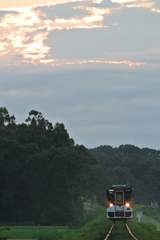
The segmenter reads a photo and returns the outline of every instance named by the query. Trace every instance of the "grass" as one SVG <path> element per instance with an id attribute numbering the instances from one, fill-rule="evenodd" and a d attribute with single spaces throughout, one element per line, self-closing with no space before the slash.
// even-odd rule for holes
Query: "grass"
<path id="1" fill-rule="evenodd" d="M 91 240 L 89 239 L 95 240 L 99 240 L 106 235 L 106 234 L 109 230 L 112 224 L 111 222 L 106 219 L 105 208 L 97 205 L 91 207 L 95 209 L 95 211 L 94 213 L 86 214 L 85 216 L 86 220 L 86 224 L 82 227 L 74 232 L 74 235 L 73 233 L 67 238 L 66 236 L 66 240 L 68 239 L 73 240 Z"/>
<path id="2" fill-rule="evenodd" d="M 45 226 L 47 227 L 39 226 L 10 226 L 6 228 L 1 226 L 1 232 L 0 236 L 4 238 L 4 237 L 11 240 L 99 240 L 104 239 L 112 224 L 107 218 L 106 220 L 105 208 L 97 205 L 90 206 L 95 209 L 95 212 L 89 213 L 85 213 L 82 220 L 83 226 L 78 228 L 71 228 L 64 226 Z M 160 231 L 157 231 L 157 228 L 160 228 L 160 208 L 156 209 L 142 205 L 134 205 L 134 216 L 132 220 L 128 221 L 128 225 L 132 232 L 138 240 L 156 240 L 160 239 Z M 113 239 L 126 240 L 131 238 L 128 233 L 123 222 L 116 222 L 115 227 L 112 232 Z M 142 211 L 142 216 L 140 224 L 136 215 L 136 211 Z"/>
<path id="3" fill-rule="evenodd" d="M 1 237 L 6 237 L 8 239 L 31 239 L 48 240 L 52 239 L 54 240 L 61 239 L 63 234 L 62 231 L 59 231 L 54 228 L 46 228 L 37 227 L 29 229 L 30 228 L 25 228 L 21 227 L 23 228 L 10 228 L 12 229 L 8 231 L 4 231 L 1 233 Z"/>
<path id="4" fill-rule="evenodd" d="M 85 213 L 82 220 L 83 224 L 83 226 L 79 228 L 71 228 L 63 226 L 58 227 L 52 226 L 48 227 L 36 226 L 16 226 L 2 227 L 0 228 L 4 230 L 1 233 L 1 237 L 14 240 L 32 240 L 30 239 L 39 240 L 83 240 L 91 240 L 89 239 L 95 240 L 99 240 L 102 236 L 106 236 L 105 235 L 110 228 L 111 224 L 106 218 L 105 212 L 105 208 L 97 205 L 93 205 L 92 208 L 94 208 L 95 212 L 89 213 Z"/>
<path id="5" fill-rule="evenodd" d="M 132 232 L 138 240 L 156 240 L 160 239 L 160 232 L 158 232 L 156 226 L 151 224 L 136 223 L 136 225 L 134 222 L 130 222 L 132 223 L 129 223 L 129 227 Z"/>
<path id="6" fill-rule="evenodd" d="M 160 227 L 160 215 L 159 217 L 160 212 L 160 208 L 155 209 L 148 206 L 142 205 L 135 205 L 134 208 L 134 215 L 133 219 L 128 222 L 128 224 L 131 230 L 135 236 L 138 240 L 156 240 L 160 239 L 160 232 L 156 230 Z M 138 211 L 142 211 L 142 218 L 140 219 L 140 223 L 138 223 L 138 219 L 136 216 L 136 212 Z"/>

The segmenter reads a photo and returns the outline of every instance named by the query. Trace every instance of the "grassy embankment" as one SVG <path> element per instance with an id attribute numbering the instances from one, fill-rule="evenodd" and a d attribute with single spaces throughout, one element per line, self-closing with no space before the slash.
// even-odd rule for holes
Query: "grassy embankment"
<path id="1" fill-rule="evenodd" d="M 142 205 L 135 205 L 134 208 L 134 212 L 135 212 L 133 220 L 132 219 L 130 223 L 129 221 L 129 226 L 132 232 L 134 233 L 138 240 L 151 240 L 149 239 L 155 240 L 159 240 L 160 238 L 160 231 L 156 231 L 160 229 L 160 208 L 153 208 Z M 142 217 L 140 221 L 140 223 L 138 223 L 138 219 L 136 216 L 136 212 L 138 211 L 142 211 Z"/>
<path id="2" fill-rule="evenodd" d="M 104 236 L 109 229 L 111 225 L 111 222 L 107 221 L 105 214 L 105 208 L 97 205 L 93 205 L 92 208 L 94 208 L 96 212 L 89 213 L 85 213 L 81 222 L 83 223 L 83 227 L 78 228 L 60 227 L 56 227 L 30 226 L 32 227 L 26 226 L 13 226 L 15 227 L 10 226 L 6 227 L 10 230 L 3 230 L 1 233 L 1 237 L 14 240 L 27 240 L 34 240 L 38 239 L 41 240 L 90 240 L 90 239 L 94 240 L 98 239 L 98 240 L 103 236 Z M 5 227 L 1 227 L 1 229 L 3 228 Z"/>
<path id="3" fill-rule="evenodd" d="M 159 240 L 160 238 L 160 232 L 156 230 L 159 229 L 160 225 L 160 208 L 153 209 L 153 208 L 142 205 L 135 205 L 134 208 L 134 215 L 133 219 L 127 222 L 130 229 L 134 235 L 138 240 Z M 131 239 L 129 235 L 125 229 L 124 223 L 120 222 L 118 223 L 116 223 L 115 227 L 113 230 L 112 235 L 116 238 L 120 240 L 124 240 Z M 136 216 L 136 212 L 138 211 L 142 211 L 142 217 L 140 221 L 140 223 L 138 223 L 138 219 Z"/>
<path id="4" fill-rule="evenodd" d="M 96 211 L 92 213 L 85 213 L 82 221 L 84 226 L 76 229 L 75 228 L 63 227 L 51 227 L 35 226 L 27 227 L 29 226 L 23 227 L 25 226 L 17 227 L 18 226 L 12 227 L 10 226 L 8 231 L 7 229 L 1 232 L 1 237 L 5 237 L 9 239 L 20 240 L 64 240 L 99 240 L 104 239 L 104 237 L 108 231 L 111 225 L 110 221 L 106 219 L 105 212 L 104 208 L 96 205 L 92 206 Z M 160 227 L 160 208 L 155 209 L 141 205 L 134 205 L 134 218 L 128 222 L 129 227 L 138 240 L 150 240 L 148 239 L 156 240 L 160 239 L 160 232 L 156 230 Z M 120 222 L 116 224 L 112 234 L 114 238 L 112 239 L 120 239 L 124 240 L 131 239 L 128 233 L 125 229 L 124 223 Z M 136 216 L 136 211 L 142 211 L 143 215 L 140 224 Z"/>

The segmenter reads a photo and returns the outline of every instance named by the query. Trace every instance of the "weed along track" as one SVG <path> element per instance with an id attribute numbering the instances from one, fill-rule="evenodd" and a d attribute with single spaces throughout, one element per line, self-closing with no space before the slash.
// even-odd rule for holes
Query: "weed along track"
<path id="1" fill-rule="evenodd" d="M 128 224 L 126 222 L 125 225 L 121 222 L 122 223 L 113 223 L 108 233 L 104 239 L 105 240 L 111 239 L 112 240 L 122 240 L 126 239 L 124 240 L 131 239 L 138 240 L 133 234 L 129 228 Z"/>

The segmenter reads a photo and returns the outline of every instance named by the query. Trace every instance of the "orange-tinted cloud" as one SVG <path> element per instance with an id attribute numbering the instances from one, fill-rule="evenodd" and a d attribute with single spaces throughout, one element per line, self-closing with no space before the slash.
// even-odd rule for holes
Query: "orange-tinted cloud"
<path id="1" fill-rule="evenodd" d="M 118 3 L 120 4 L 124 3 L 135 2 L 137 0 L 110 0 L 114 3 Z"/>
<path id="2" fill-rule="evenodd" d="M 2 57 L 8 58 L 8 62 L 12 63 L 10 59 L 19 59 L 19 63 L 21 61 L 30 62 L 36 64 L 40 63 L 49 64 L 53 64 L 57 61 L 57 57 L 51 56 L 50 51 L 52 46 L 47 45 L 46 41 L 49 37 L 49 33 L 54 30 L 71 29 L 79 29 L 108 28 L 110 27 L 104 24 L 104 17 L 112 14 L 113 8 L 106 8 L 101 6 L 102 0 L 90 0 L 86 1 L 78 0 L 58 0 L 53 2 L 48 2 L 46 6 L 41 6 L 41 9 L 37 10 L 34 6 L 24 7 L 18 7 L 2 8 L 1 10 L 2 16 L 0 20 L 0 27 L 3 29 L 0 33 L 0 56 L 2 62 Z M 65 8 L 65 4 L 70 2 L 74 4 L 70 7 L 74 14 L 75 10 L 83 10 L 80 14 L 76 16 L 73 14 L 73 17 L 60 17 L 62 18 L 56 16 L 51 19 L 47 17 L 47 12 L 43 13 L 43 7 L 46 7 L 52 9 L 54 5 L 58 4 L 62 4 Z M 119 65 L 121 64 L 131 66 L 139 66 L 144 63 L 139 62 L 125 61 L 111 61 L 91 60 L 77 61 L 76 59 L 74 64 L 90 63 L 113 64 Z M 136 4 L 140 2 L 142 7 L 150 7 L 153 5 L 149 1 L 147 6 L 147 1 L 129 0 L 112 0 L 113 3 L 125 3 L 127 7 L 131 7 L 130 3 Z M 118 23 L 113 22 L 111 27 L 118 26 Z M 152 11 L 159 13 L 159 10 L 152 8 Z M 62 64 L 62 62 L 56 62 L 56 64 Z M 33 1 L 33 5 L 34 4 L 38 3 Z M 86 5 L 87 2 L 91 4 Z M 118 11 L 117 7 L 115 11 Z M 42 2 L 43 4 L 46 2 Z"/>
<path id="3" fill-rule="evenodd" d="M 80 8 L 84 8 L 88 13 L 88 15 L 84 17 L 71 18 L 67 19 L 63 18 L 56 18 L 53 20 L 47 19 L 46 15 L 44 20 L 39 17 L 39 11 L 35 11 L 32 7 L 12 7 L 8 8 L 3 8 L 1 11 L 5 13 L 0 22 L 0 25 L 4 31 L 0 33 L 0 42 L 1 56 L 6 55 L 12 48 L 12 55 L 15 48 L 15 54 L 22 55 L 24 59 L 33 63 L 38 61 L 42 63 L 49 63 L 55 60 L 50 57 L 49 50 L 50 52 L 50 47 L 45 45 L 44 43 L 48 36 L 49 32 L 55 29 L 59 29 L 86 28 L 91 28 L 104 27 L 102 23 L 104 14 L 108 14 L 111 12 L 107 9 L 98 9 L 94 7 L 79 7 Z M 57 3 L 76 2 L 78 1 L 71 1 L 63 0 Z M 50 2 L 47 6 L 51 6 L 56 4 L 56 2 Z M 7 39 L 6 43 L 2 43 L 4 38 Z M 73 11 L 78 8 L 73 7 Z M 7 50 L 5 49 L 8 45 Z M 80 0 L 77 2 L 81 2 Z"/>
<path id="4" fill-rule="evenodd" d="M 14 7 L 18 8 L 23 7 L 39 5 L 53 5 L 66 3 L 73 2 L 80 2 L 84 0 L 57 0 L 53 1 L 45 0 L 22 0 L 24 1 L 20 0 L 8 0 L 6 1 L 0 1 L 0 9 L 5 8 L 9 8 Z M 102 2 L 102 0 L 98 0 L 96 1 Z M 90 2 L 93 0 L 87 0 Z M 94 3 L 94 0 L 93 1 Z"/>
<path id="5" fill-rule="evenodd" d="M 137 8 L 141 7 L 142 8 L 152 8 L 154 6 L 154 2 L 137 2 L 139 3 L 129 4 L 126 6 L 129 8 L 133 8 L 131 7 Z"/>
<path id="6" fill-rule="evenodd" d="M 151 11 L 153 12 L 160 13 L 160 9 L 158 9 L 152 8 Z"/>
<path id="7" fill-rule="evenodd" d="M 110 0 L 114 3 L 122 4 L 122 5 L 127 7 L 130 8 L 132 7 L 137 8 L 141 7 L 144 8 L 150 8 L 154 6 L 155 5 L 155 1 L 141 0 Z"/>
<path id="8" fill-rule="evenodd" d="M 56 66 L 57 64 L 60 65 L 74 65 L 89 64 L 99 64 L 114 65 L 125 65 L 130 67 L 135 66 L 140 67 L 138 66 L 144 65 L 147 63 L 145 62 L 135 62 L 128 60 L 117 61 L 103 60 L 98 60 L 92 59 L 94 60 L 86 60 L 72 61 L 68 61 L 66 62 L 60 61 L 55 64 L 52 64 L 52 66 Z"/>

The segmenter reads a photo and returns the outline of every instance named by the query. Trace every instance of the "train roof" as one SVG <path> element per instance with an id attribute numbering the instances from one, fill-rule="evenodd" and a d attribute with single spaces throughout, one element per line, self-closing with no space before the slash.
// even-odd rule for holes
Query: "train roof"
<path id="1" fill-rule="evenodd" d="M 130 186 L 122 184 L 117 184 L 119 185 L 113 185 L 106 189 L 115 188 L 128 188 L 132 189 L 132 186 Z"/>

